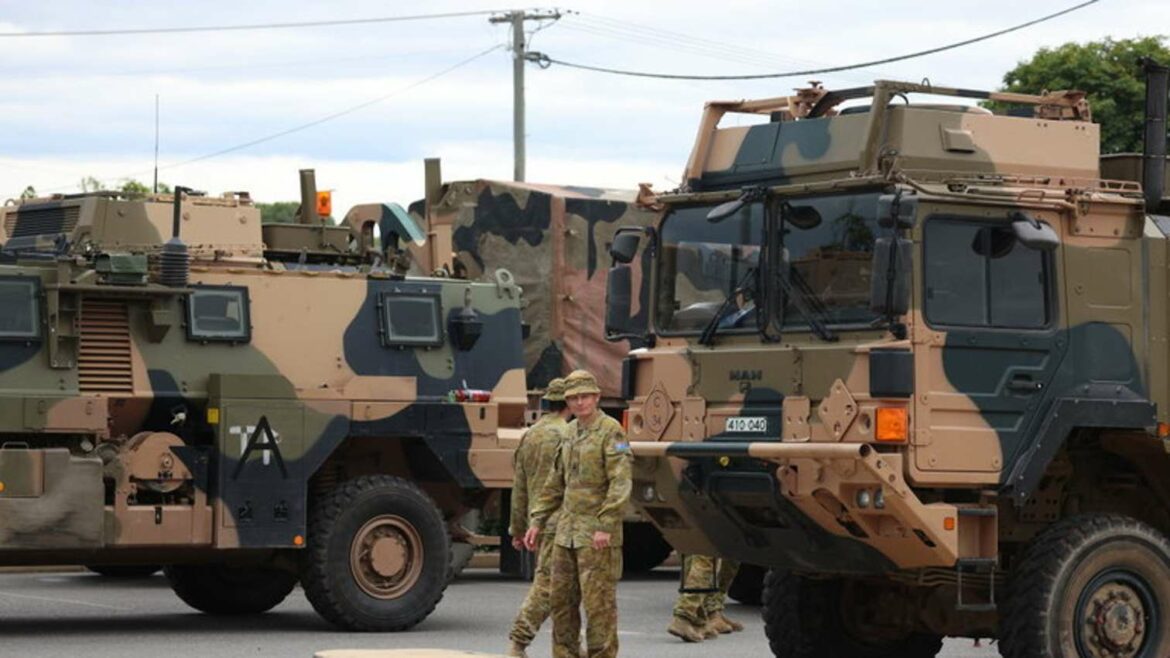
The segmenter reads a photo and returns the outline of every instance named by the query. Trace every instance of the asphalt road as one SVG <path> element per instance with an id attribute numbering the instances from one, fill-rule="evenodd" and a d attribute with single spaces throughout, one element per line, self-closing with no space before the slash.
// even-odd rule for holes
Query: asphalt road
<path id="1" fill-rule="evenodd" d="M 509 624 L 526 590 L 526 583 L 508 580 L 489 570 L 472 570 L 449 587 L 436 612 L 413 631 L 397 634 L 370 635 L 338 632 L 318 618 L 299 589 L 274 611 L 258 617 L 227 619 L 209 617 L 190 610 L 172 594 L 162 575 L 139 581 L 118 581 L 87 573 L 25 573 L 0 575 L 0 656 L 113 658 L 195 656 L 202 658 L 311 657 L 317 650 L 351 648 L 441 648 L 504 653 Z M 677 583 L 677 569 L 661 569 L 647 576 L 621 582 L 619 596 L 621 656 L 632 657 L 711 658 L 722 656 L 738 658 L 769 656 L 757 609 L 731 604 L 727 613 L 748 626 L 744 632 L 695 645 L 686 645 L 665 634 Z M 1000 655 L 992 648 L 973 649 L 970 640 L 950 640 L 942 655 L 948 658 L 987 658 Z M 533 657 L 550 655 L 547 625 L 529 653 Z"/>

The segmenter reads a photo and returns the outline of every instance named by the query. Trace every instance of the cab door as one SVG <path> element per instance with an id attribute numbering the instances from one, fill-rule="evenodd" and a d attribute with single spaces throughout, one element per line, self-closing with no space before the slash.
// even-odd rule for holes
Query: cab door
<path id="1" fill-rule="evenodd" d="M 943 482 L 997 485 L 1004 470 L 1027 444 L 1033 427 L 1045 409 L 1048 390 L 1067 349 L 1065 322 L 1057 302 L 1056 285 L 1061 273 L 1059 253 L 1030 249 L 1016 240 L 1006 211 L 955 212 L 938 208 L 921 223 L 919 257 L 916 267 L 916 308 L 914 332 L 917 390 L 911 465 L 911 474 L 918 483 Z M 1031 214 L 1061 232 L 1059 215 Z"/>

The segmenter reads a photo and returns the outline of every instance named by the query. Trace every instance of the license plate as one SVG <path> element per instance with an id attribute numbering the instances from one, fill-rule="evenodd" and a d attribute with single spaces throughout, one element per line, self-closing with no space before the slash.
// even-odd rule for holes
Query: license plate
<path id="1" fill-rule="evenodd" d="M 746 433 L 767 433 L 767 417 L 728 417 L 725 422 L 725 432 Z"/>

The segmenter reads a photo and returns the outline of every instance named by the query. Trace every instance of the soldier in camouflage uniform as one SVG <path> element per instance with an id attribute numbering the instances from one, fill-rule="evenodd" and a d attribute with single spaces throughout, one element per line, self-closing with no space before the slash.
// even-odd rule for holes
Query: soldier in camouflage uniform
<path id="1" fill-rule="evenodd" d="M 514 455 L 515 474 L 512 495 L 510 536 L 517 551 L 524 547 L 523 539 L 533 502 L 538 498 L 548 478 L 564 439 L 569 436 L 569 413 L 564 398 L 564 379 L 557 378 L 550 381 L 543 399 L 548 412 L 526 432 Z M 541 538 L 534 580 L 515 620 L 509 635 L 512 643 L 508 656 L 525 657 L 525 650 L 550 614 L 549 596 L 553 531 L 546 531 Z M 555 530 L 556 512 L 550 517 L 548 525 Z"/>
<path id="2" fill-rule="evenodd" d="M 549 479 L 535 506 L 524 541 L 531 551 L 554 510 L 560 509 L 554 540 L 550 599 L 553 621 L 553 658 L 577 658 L 581 622 L 579 608 L 583 603 L 587 618 L 586 645 L 589 658 L 614 658 L 618 653 L 616 587 L 622 571 L 622 526 L 623 510 L 632 490 L 631 456 L 624 432 L 617 421 L 598 410 L 600 391 L 593 374 L 579 369 L 566 377 L 565 397 L 576 419 L 570 423 L 570 437 L 563 445 Z"/>
<path id="3" fill-rule="evenodd" d="M 743 625 L 726 617 L 723 612 L 726 595 L 740 565 L 735 561 L 700 555 L 688 555 L 683 558 L 681 591 L 673 611 L 673 620 L 667 630 L 671 634 L 687 642 L 698 642 L 724 634 L 743 630 Z M 696 590 L 714 590 L 703 593 Z"/>

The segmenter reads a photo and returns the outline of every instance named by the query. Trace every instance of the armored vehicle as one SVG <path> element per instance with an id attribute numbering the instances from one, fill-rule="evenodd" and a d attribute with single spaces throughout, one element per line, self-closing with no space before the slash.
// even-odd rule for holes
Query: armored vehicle
<path id="1" fill-rule="evenodd" d="M 1082 93 L 1006 94 L 881 81 L 870 87 L 830 91 L 814 86 L 785 98 L 708 103 L 681 191 L 659 197 L 666 213 L 654 229 L 621 229 L 614 239 L 607 308 L 610 335 L 647 341 L 627 357 L 628 426 L 636 461 L 634 497 L 671 543 L 684 552 L 716 554 L 770 567 L 763 596 L 769 646 L 778 657 L 913 657 L 937 655 L 944 636 L 997 637 L 1004 657 L 1159 658 L 1170 655 L 1170 326 L 1167 200 L 1164 196 L 1166 69 L 1150 65 L 1147 153 L 1106 165 L 1131 180 L 1102 179 L 1097 128 Z M 652 300 L 648 324 L 632 318 L 629 264 L 649 252 Z M 993 101 L 1011 108 L 1005 116 L 960 104 L 913 102 L 918 94 Z M 728 114 L 748 114 L 745 125 L 719 126 Z"/>
<path id="2" fill-rule="evenodd" d="M 629 350 L 643 345 L 637 340 L 606 341 L 604 319 L 607 264 L 606 250 L 619 226 L 653 226 L 659 215 L 648 199 L 646 190 L 618 190 L 576 186 L 524 183 L 483 179 L 443 182 L 438 159 L 426 161 L 426 198 L 410 204 L 406 210 L 395 204 L 372 203 L 356 206 L 345 215 L 356 223 L 360 217 L 378 221 L 383 236 L 398 236 L 410 259 L 401 265 L 417 275 L 441 271 L 445 276 L 490 282 L 496 269 L 505 266 L 525 293 L 522 315 L 525 324 L 524 363 L 534 412 L 547 381 L 583 367 L 596 374 L 603 393 L 603 408 L 619 418 L 626 403 L 620 389 L 622 360 Z M 625 523 L 624 566 L 630 572 L 650 570 L 666 560 L 672 548 L 632 507 Z M 509 540 L 500 542 L 504 571 L 517 571 Z M 639 292 L 648 294 L 648 280 L 638 278 Z"/>
<path id="3" fill-rule="evenodd" d="M 5 241 L 0 261 L 0 564 L 163 565 L 175 592 L 192 607 L 214 614 L 258 613 L 276 606 L 299 580 L 315 610 L 344 629 L 385 631 L 410 628 L 432 612 L 447 585 L 450 544 L 459 519 L 510 484 L 512 450 L 522 432 L 526 395 L 521 348 L 520 290 L 503 270 L 489 283 L 407 276 L 391 268 L 398 246 L 375 249 L 370 224 L 332 225 L 317 214 L 313 174 L 303 171 L 300 223 L 261 225 L 259 210 L 243 192 L 213 198 L 185 190 L 136 202 L 103 193 L 26 200 L 4 208 Z"/>

